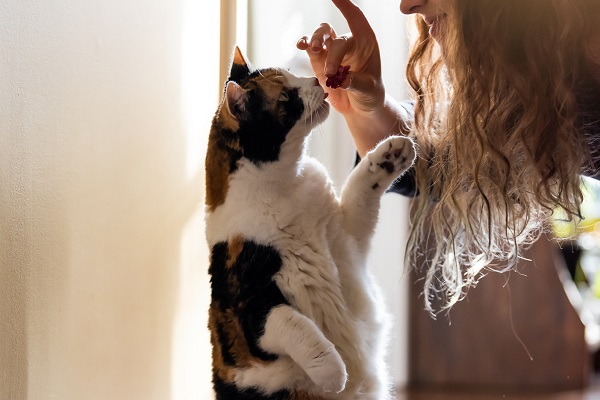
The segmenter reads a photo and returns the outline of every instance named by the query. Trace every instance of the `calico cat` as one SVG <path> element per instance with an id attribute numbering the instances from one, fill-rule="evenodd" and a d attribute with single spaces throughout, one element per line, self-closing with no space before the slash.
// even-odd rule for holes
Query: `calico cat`
<path id="1" fill-rule="evenodd" d="M 254 69 L 236 46 L 222 102 L 213 118 L 206 159 L 206 234 L 210 250 L 211 299 L 209 322 L 213 352 L 213 382 L 217 400 L 388 400 L 389 384 L 385 361 L 388 320 L 379 290 L 365 265 L 370 240 L 376 224 L 381 196 L 392 181 L 412 165 L 415 155 L 412 141 L 404 137 L 391 137 L 382 142 L 353 169 L 339 199 L 323 166 L 305 154 L 305 142 L 311 130 L 326 119 L 330 110 L 325 94 L 317 79 L 296 77 L 284 69 Z"/>

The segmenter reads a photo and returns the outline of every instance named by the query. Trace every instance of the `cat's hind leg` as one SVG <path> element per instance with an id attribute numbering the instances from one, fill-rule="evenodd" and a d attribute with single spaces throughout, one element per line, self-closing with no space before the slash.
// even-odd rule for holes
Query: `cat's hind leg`
<path id="1" fill-rule="evenodd" d="M 283 356 L 289 356 L 294 362 L 300 366 L 317 387 L 326 392 L 334 392 L 338 393 L 344 390 L 347 378 L 346 367 L 341 357 L 333 344 L 323 334 L 314 322 L 290 306 L 284 305 L 274 308 L 268 315 L 264 329 L 264 333 L 259 342 L 260 346 L 266 351 Z M 243 384 L 251 384 L 252 376 L 246 375 Z"/>
<path id="2" fill-rule="evenodd" d="M 361 160 L 349 176 L 344 187 L 341 200 L 345 227 L 349 233 L 358 239 L 368 241 L 377 221 L 381 196 L 390 185 L 396 179 L 413 165 L 416 155 L 414 144 L 411 139 L 403 136 L 391 136 L 381 142 Z"/>

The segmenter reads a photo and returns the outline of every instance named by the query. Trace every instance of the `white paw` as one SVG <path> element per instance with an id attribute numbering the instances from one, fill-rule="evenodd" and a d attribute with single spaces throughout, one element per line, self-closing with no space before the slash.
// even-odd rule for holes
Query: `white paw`
<path id="1" fill-rule="evenodd" d="M 309 362 L 305 369 L 305 371 L 311 379 L 318 387 L 322 388 L 324 392 L 333 392 L 338 393 L 344 390 L 347 378 L 346 367 L 341 357 L 334 347 L 321 354 Z"/>
<path id="2" fill-rule="evenodd" d="M 386 139 L 377 145 L 378 146 L 366 155 L 370 163 L 369 170 L 375 175 L 376 179 L 375 185 L 387 187 L 395 179 L 411 167 L 414 162 L 416 155 L 414 144 L 412 140 L 403 136 L 391 136 Z"/>

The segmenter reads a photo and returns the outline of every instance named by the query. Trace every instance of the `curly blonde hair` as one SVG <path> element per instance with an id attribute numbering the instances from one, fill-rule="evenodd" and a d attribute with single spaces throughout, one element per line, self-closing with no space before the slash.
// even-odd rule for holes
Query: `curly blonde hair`
<path id="1" fill-rule="evenodd" d="M 521 250 L 536 240 L 544 228 L 548 216 L 557 208 L 563 208 L 568 219 L 577 219 L 582 198 L 580 173 L 590 159 L 590 152 L 582 136 L 578 120 L 577 88 L 584 76 L 589 76 L 586 45 L 593 29 L 593 18 L 598 18 L 598 0 L 455 0 L 444 24 L 444 44 L 440 46 L 430 37 L 427 24 L 417 17 L 418 38 L 413 48 L 407 69 L 408 80 L 415 92 L 415 132 L 421 156 L 415 167 L 419 194 L 415 204 L 409 247 L 413 260 L 427 260 L 425 291 L 426 308 L 434 312 L 432 302 L 442 300 L 441 309 L 449 307 L 462 298 L 466 288 L 475 284 L 486 270 L 506 271 L 515 267 Z"/>

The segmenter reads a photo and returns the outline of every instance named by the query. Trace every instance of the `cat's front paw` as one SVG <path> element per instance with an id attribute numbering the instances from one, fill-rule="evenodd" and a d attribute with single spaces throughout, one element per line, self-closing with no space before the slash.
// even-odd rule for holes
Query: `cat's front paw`
<path id="1" fill-rule="evenodd" d="M 347 374 L 345 365 L 341 357 L 335 348 L 333 347 L 327 351 L 322 353 L 317 357 L 311 360 L 305 368 L 305 371 L 313 382 L 325 392 L 333 392 L 338 393 L 344 390 L 347 379 Z"/>
<path id="2" fill-rule="evenodd" d="M 387 188 L 394 180 L 413 165 L 416 155 L 414 144 L 412 140 L 404 136 L 391 136 L 378 144 L 376 148 L 367 154 L 367 158 L 370 162 L 369 171 L 374 174 L 375 179 L 374 188 L 381 187 Z"/>

